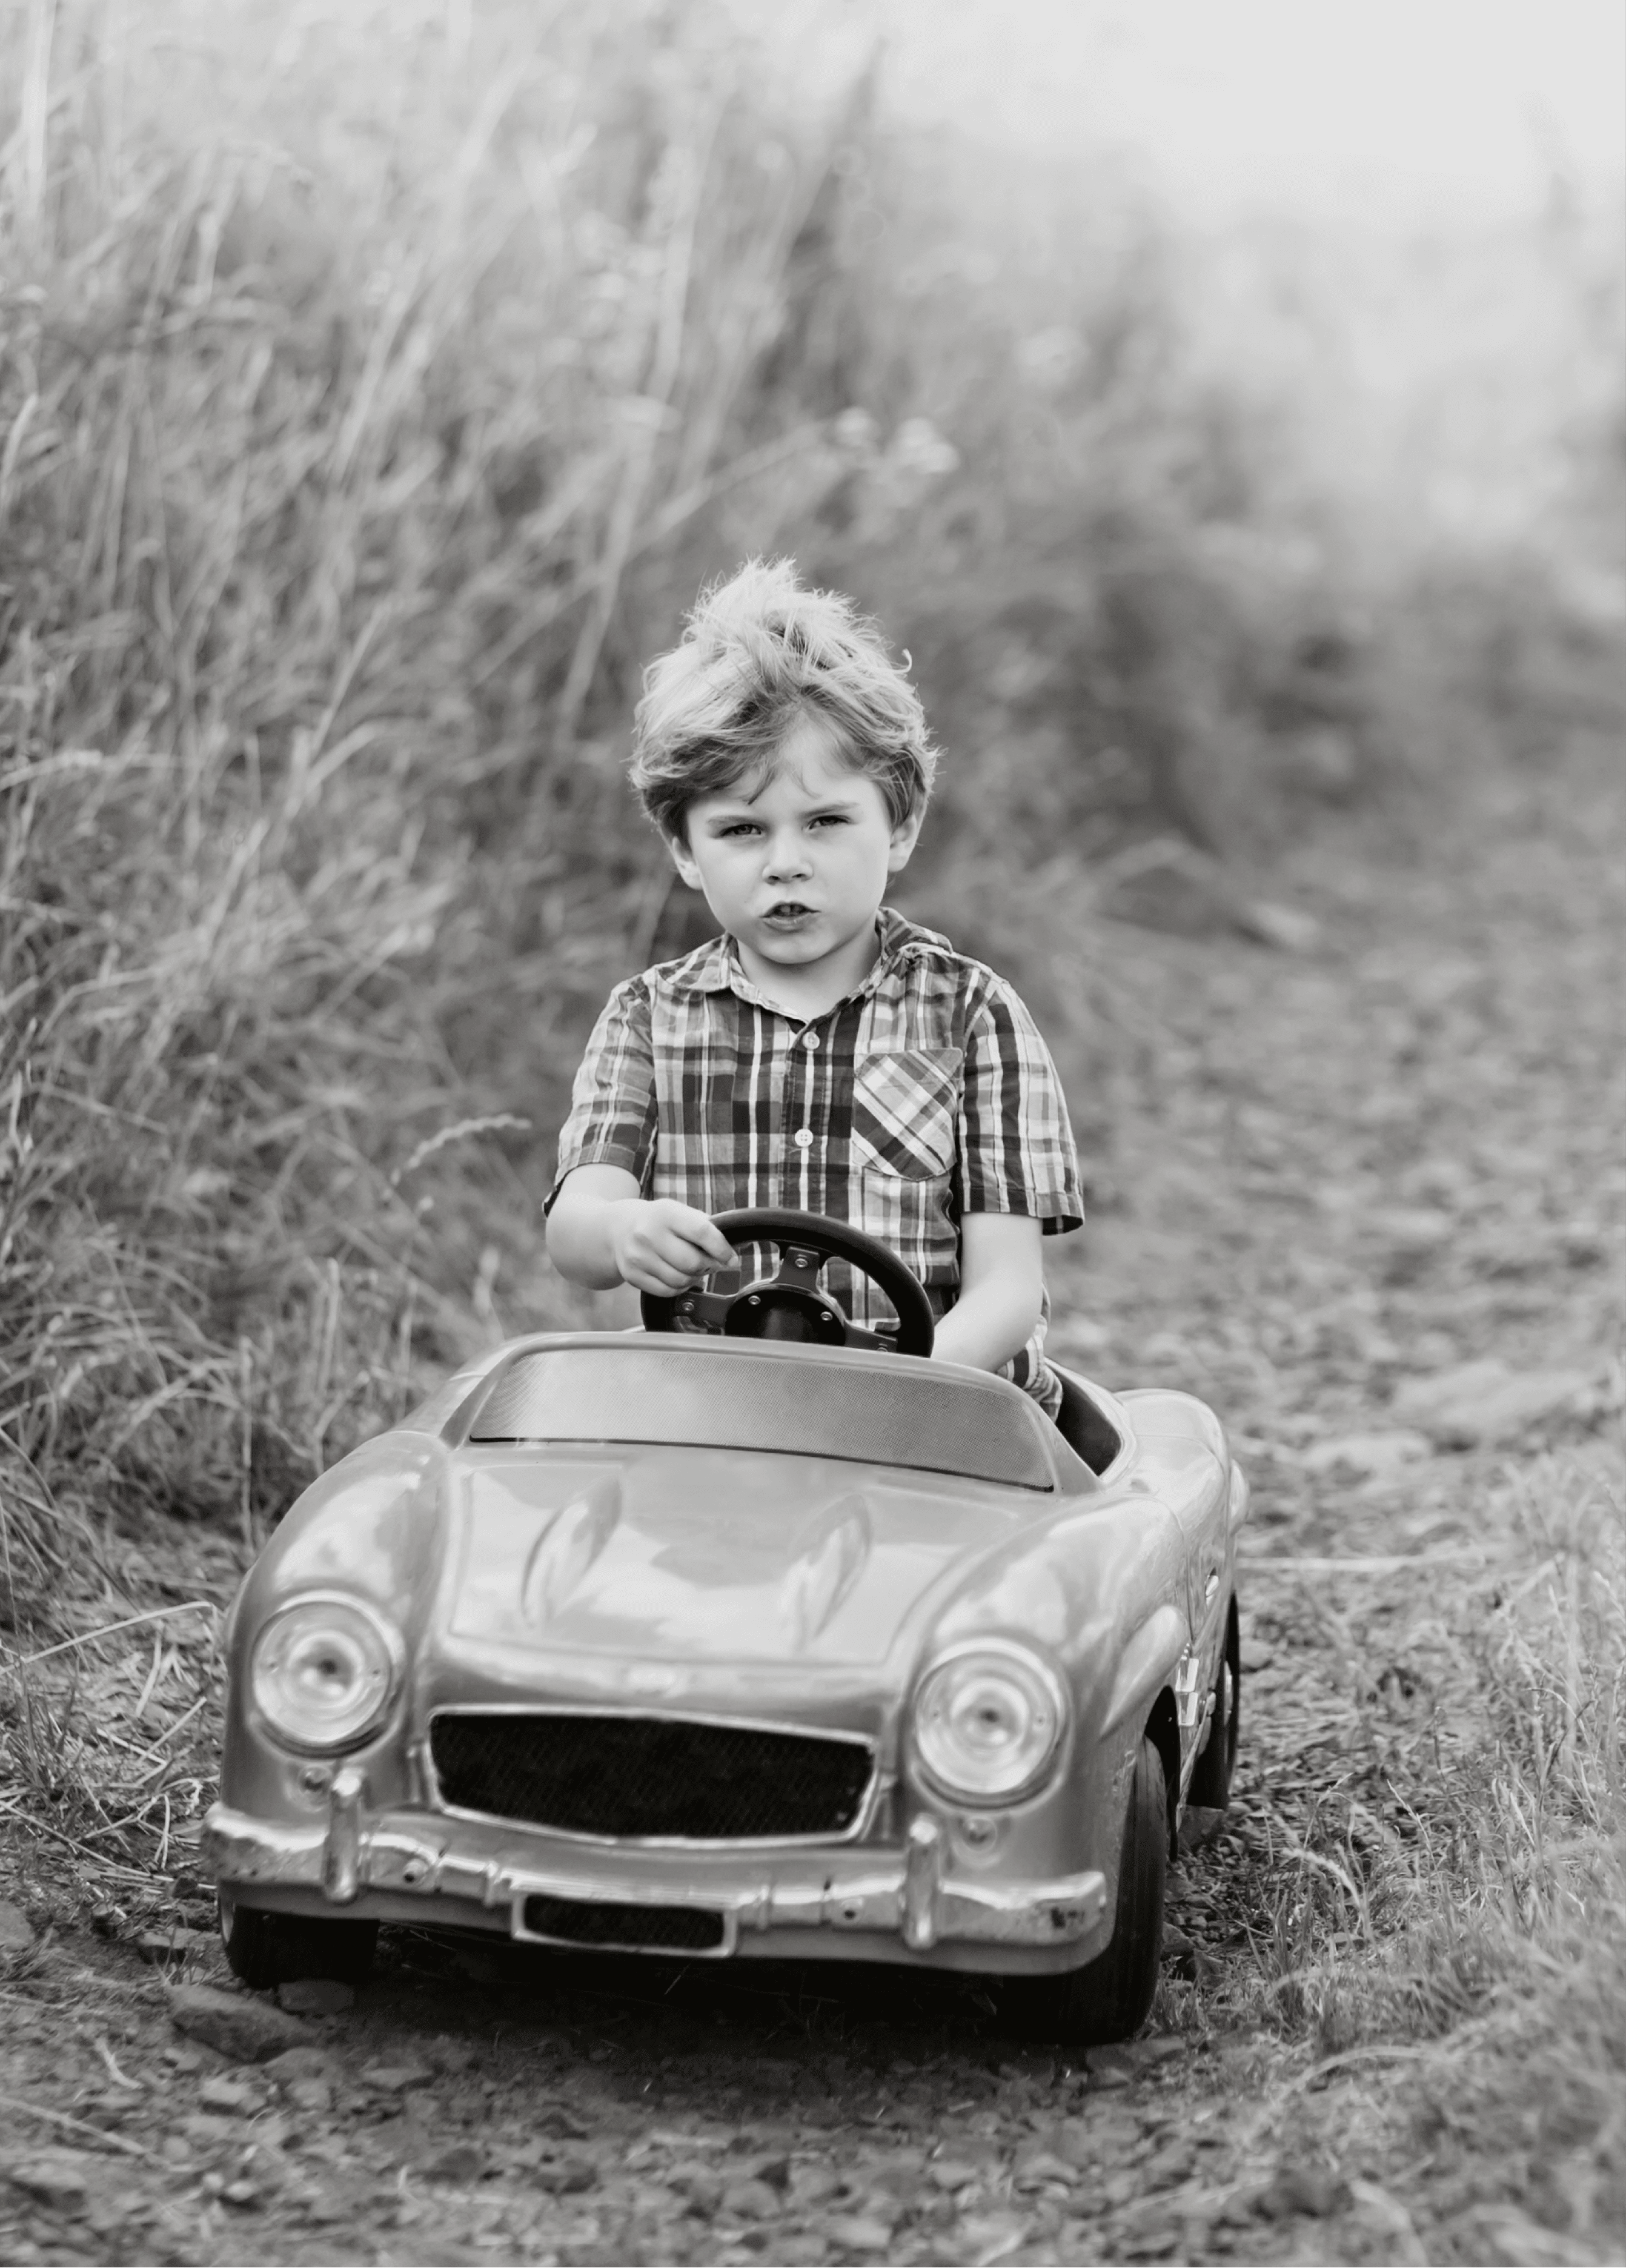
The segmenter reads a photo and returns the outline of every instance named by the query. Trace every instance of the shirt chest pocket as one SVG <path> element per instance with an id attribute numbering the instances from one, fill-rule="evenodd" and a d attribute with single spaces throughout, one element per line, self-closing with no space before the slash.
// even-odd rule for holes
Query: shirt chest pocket
<path id="1" fill-rule="evenodd" d="M 855 1067 L 852 1100 L 852 1147 L 855 1165 L 865 1171 L 901 1176 L 915 1181 L 942 1178 L 954 1163 L 963 1058 L 960 1049 L 901 1049 L 865 1056 Z"/>

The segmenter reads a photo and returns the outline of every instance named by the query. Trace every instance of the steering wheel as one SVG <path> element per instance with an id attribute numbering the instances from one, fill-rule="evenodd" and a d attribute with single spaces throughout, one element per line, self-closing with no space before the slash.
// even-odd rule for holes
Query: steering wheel
<path id="1" fill-rule="evenodd" d="M 736 1248 L 757 1242 L 776 1244 L 783 1253 L 778 1272 L 734 1292 L 686 1291 L 668 1296 L 641 1292 L 643 1326 L 651 1332 L 695 1331 L 829 1345 L 890 1349 L 894 1342 L 849 1321 L 836 1300 L 816 1288 L 820 1268 L 827 1259 L 842 1259 L 875 1284 L 898 1310 L 897 1352 L 923 1358 L 931 1355 L 935 1328 L 930 1301 L 918 1279 L 896 1255 L 876 1239 L 839 1222 L 783 1207 L 731 1210 L 715 1216 L 713 1224 Z"/>

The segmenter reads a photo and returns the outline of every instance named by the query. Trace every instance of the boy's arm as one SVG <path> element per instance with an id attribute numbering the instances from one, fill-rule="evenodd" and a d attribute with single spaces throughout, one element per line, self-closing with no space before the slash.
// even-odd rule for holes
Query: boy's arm
<path id="1" fill-rule="evenodd" d="M 710 1268 L 735 1266 L 738 1255 L 704 1212 L 670 1199 L 644 1200 L 636 1177 L 624 1167 L 589 1163 L 569 1172 L 554 1198 L 547 1220 L 547 1248 L 556 1268 L 570 1280 L 587 1288 L 607 1289 L 625 1282 L 641 1290 L 666 1295 L 688 1287 Z"/>
<path id="2" fill-rule="evenodd" d="M 1041 1315 L 1044 1291 L 1040 1220 L 1030 1216 L 987 1212 L 965 1214 L 960 1222 L 960 1289 L 955 1304 L 937 1325 L 934 1355 L 938 1358 L 993 1372 L 1015 1357 L 1028 1340 Z"/>

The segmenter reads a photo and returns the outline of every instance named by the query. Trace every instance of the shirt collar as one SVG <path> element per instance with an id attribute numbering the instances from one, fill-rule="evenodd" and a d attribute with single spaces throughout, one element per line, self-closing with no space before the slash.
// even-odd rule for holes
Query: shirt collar
<path id="1" fill-rule="evenodd" d="M 706 994 L 731 990 L 747 1004 L 773 1005 L 743 972 L 734 939 L 725 932 L 700 947 L 676 966 L 666 981 L 668 990 L 680 995 Z M 953 951 L 945 936 L 911 922 L 891 907 L 882 906 L 876 921 L 881 947 L 876 961 L 850 998 L 864 998 L 874 993 L 904 960 Z"/>

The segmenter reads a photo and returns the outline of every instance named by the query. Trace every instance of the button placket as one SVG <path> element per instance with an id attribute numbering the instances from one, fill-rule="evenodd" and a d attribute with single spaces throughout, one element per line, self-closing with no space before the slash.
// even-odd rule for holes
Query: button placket
<path id="1" fill-rule="evenodd" d="M 795 1067 L 792 1079 L 798 1091 L 797 1114 L 806 1122 L 796 1128 L 790 1138 L 799 1157 L 800 1197 L 806 1197 L 808 1186 L 805 1178 L 811 1163 L 808 1154 L 816 1138 L 811 1123 L 813 1097 L 813 1064 L 812 1059 L 819 1046 L 818 1034 L 805 1027 L 793 1041 L 791 1059 Z"/>

